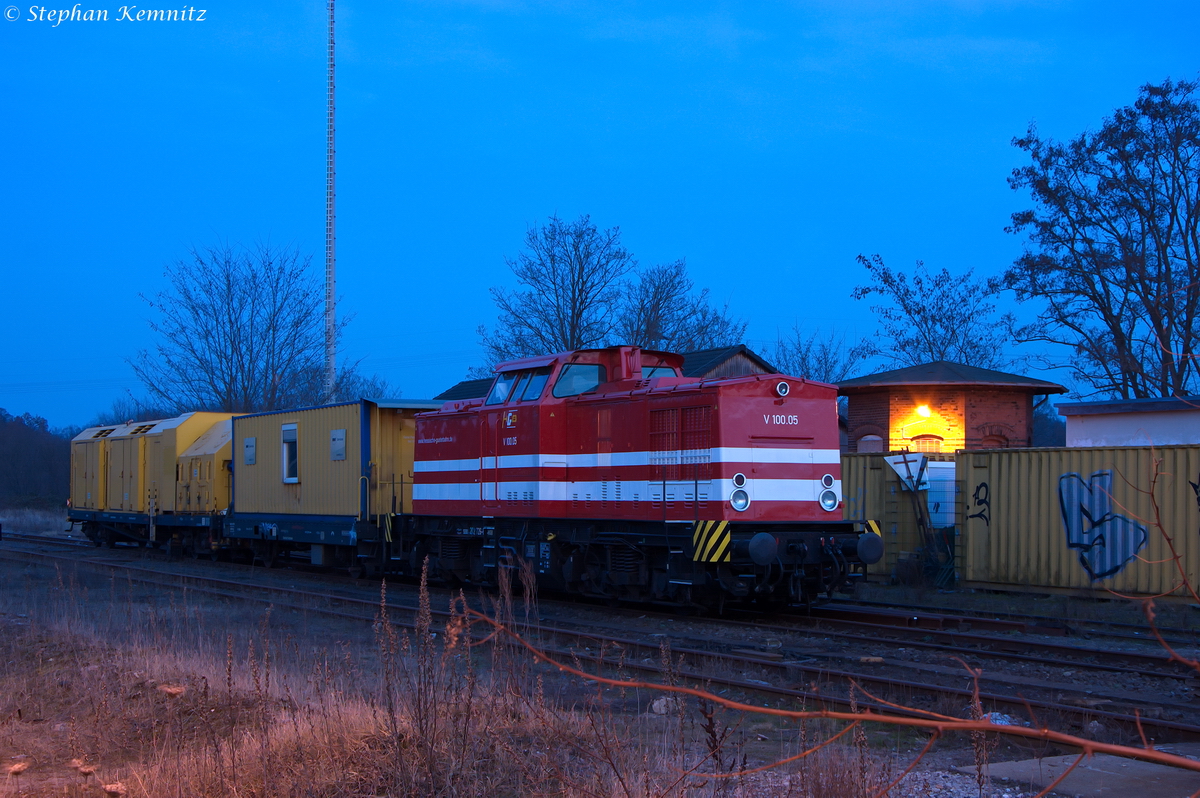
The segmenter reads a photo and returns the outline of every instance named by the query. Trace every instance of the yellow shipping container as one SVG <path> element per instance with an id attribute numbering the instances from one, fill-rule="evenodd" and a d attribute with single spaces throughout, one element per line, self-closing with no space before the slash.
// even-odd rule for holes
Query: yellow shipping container
<path id="1" fill-rule="evenodd" d="M 177 487 L 176 513 L 213 513 L 228 509 L 231 494 L 232 419 L 225 419 L 214 424 L 180 455 L 178 464 L 179 476 Z"/>
<path id="2" fill-rule="evenodd" d="M 377 402 L 366 401 L 242 416 L 233 419 L 234 504 L 237 514 L 276 514 L 367 518 L 395 512 L 411 512 L 415 415 L 441 406 L 440 402 L 413 401 Z"/>
<path id="3" fill-rule="evenodd" d="M 964 584 L 985 587 L 1114 591 L 1124 594 L 1153 595 L 1180 592 L 1183 576 L 1200 587 L 1200 446 L 1169 446 L 1159 448 L 1133 447 L 1021 449 L 958 452 L 957 470 L 963 493 L 959 511 L 961 577 Z"/>

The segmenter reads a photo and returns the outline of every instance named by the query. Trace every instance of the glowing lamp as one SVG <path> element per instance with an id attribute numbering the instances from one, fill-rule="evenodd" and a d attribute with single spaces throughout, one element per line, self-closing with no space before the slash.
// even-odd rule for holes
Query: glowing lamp
<path id="1" fill-rule="evenodd" d="M 921 405 L 916 408 L 916 414 L 924 418 L 929 418 L 931 414 L 930 408 L 926 405 Z"/>

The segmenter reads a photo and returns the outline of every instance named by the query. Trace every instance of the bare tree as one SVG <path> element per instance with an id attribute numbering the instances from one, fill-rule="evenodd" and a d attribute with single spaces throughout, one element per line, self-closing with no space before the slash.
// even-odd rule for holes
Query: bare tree
<path id="1" fill-rule="evenodd" d="M 972 270 L 955 277 L 945 268 L 932 274 L 920 260 L 911 275 L 890 270 L 878 253 L 869 258 L 859 254 L 857 261 L 866 268 L 872 280 L 871 284 L 856 287 L 851 294 L 855 300 L 877 295 L 888 303 L 870 307 L 882 324 L 882 343 L 869 343 L 870 355 L 883 357 L 895 364 L 903 366 L 946 360 L 988 368 L 1001 368 L 1013 362 L 1003 353 L 1009 339 L 1007 331 L 1013 322 L 1011 314 L 997 315 L 993 299 L 1003 288 L 997 278 L 974 280 Z"/>
<path id="2" fill-rule="evenodd" d="M 227 247 L 192 250 L 190 259 L 170 265 L 165 273 L 171 288 L 145 300 L 158 312 L 150 327 L 160 338 L 153 352 L 141 351 L 132 365 L 150 395 L 145 402 L 159 410 L 219 410 L 229 412 L 251 412 L 322 403 L 347 397 L 345 392 L 362 387 L 355 363 L 342 368 L 334 395 L 327 395 L 323 388 L 323 290 L 310 269 L 310 262 L 296 251 L 264 246 L 250 250 Z M 339 336 L 348 319 L 340 320 Z"/>
<path id="3" fill-rule="evenodd" d="M 478 329 L 489 364 L 523 356 L 598 346 L 606 342 L 615 328 L 620 310 L 625 279 L 637 265 L 632 256 L 621 244 L 619 228 L 599 231 L 586 214 L 568 224 L 553 215 L 544 226 L 531 228 L 526 235 L 526 250 L 507 262 L 521 288 L 513 293 L 497 287 L 490 290 L 500 313 L 496 328 L 490 332 L 482 326 Z"/>
<path id="4" fill-rule="evenodd" d="M 819 330 L 808 335 L 796 325 L 790 335 L 782 335 L 777 339 L 772 360 L 774 365 L 783 373 L 828 383 L 836 383 L 852 376 L 856 367 L 868 360 L 872 351 L 871 345 L 863 339 L 848 346 L 846 335 L 833 329 L 824 334 Z"/>
<path id="5" fill-rule="evenodd" d="M 131 392 L 127 392 L 113 401 L 112 405 L 107 409 L 97 413 L 88 426 L 105 426 L 167 418 L 178 414 L 177 404 L 156 404 L 145 398 L 135 397 Z"/>
<path id="6" fill-rule="evenodd" d="M 1015 170 L 1008 183 L 1015 189 L 1028 189 L 1036 207 L 1013 215 L 1009 232 L 1028 234 L 1031 247 L 1004 275 L 1019 301 L 1038 299 L 1045 304 L 1036 322 L 1015 330 L 1019 339 L 1065 345 L 1074 351 L 1068 365 L 1075 379 L 1101 393 L 1127 398 L 1184 395 L 1198 389 L 1197 343 L 1200 330 L 1200 108 L 1195 99 L 1198 82 L 1166 80 L 1162 85 L 1145 85 L 1133 106 L 1119 109 L 1094 133 L 1086 132 L 1067 144 L 1040 138 L 1034 128 L 1012 143 L 1029 154 L 1032 163 Z"/>
<path id="7" fill-rule="evenodd" d="M 681 259 L 672 263 L 647 268 L 640 273 L 637 281 L 630 286 L 616 333 L 617 342 L 658 350 L 684 352 L 737 344 L 745 337 L 746 323 L 729 315 L 727 305 L 719 309 L 710 304 L 708 288 L 695 293 L 693 281 L 688 276 L 685 260 Z"/>

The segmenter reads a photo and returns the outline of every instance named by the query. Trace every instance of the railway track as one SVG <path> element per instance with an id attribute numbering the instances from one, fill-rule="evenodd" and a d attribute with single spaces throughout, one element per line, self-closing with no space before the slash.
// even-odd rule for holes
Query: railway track
<path id="1" fill-rule="evenodd" d="M 1024 613 L 981 611 L 975 613 L 930 605 L 893 604 L 866 600 L 841 600 L 821 608 L 827 614 L 854 614 L 858 607 L 864 607 L 879 614 L 899 619 L 912 618 L 917 625 L 926 625 L 932 628 L 938 623 L 968 623 L 974 628 L 1002 628 L 1006 624 L 1040 634 L 1066 636 L 1101 637 L 1139 641 L 1148 639 L 1146 624 L 1084 619 L 1067 619 Z M 1158 630 L 1169 643 L 1183 645 L 1200 645 L 1200 628 L 1190 628 L 1159 626 Z M 897 620 L 898 626 L 904 623 Z"/>
<path id="2" fill-rule="evenodd" d="M 521 631 L 550 654 L 599 664 L 619 662 L 621 668 L 666 676 L 657 660 L 664 635 L 673 654 L 685 656 L 688 664 L 676 676 L 711 685 L 822 704 L 847 705 L 849 680 L 903 702 L 951 700 L 969 702 L 972 691 L 964 668 L 908 662 L 892 657 L 861 658 L 808 645 L 782 644 L 771 650 L 755 650 L 744 640 L 718 641 L 724 637 L 687 628 L 700 622 L 678 622 L 685 628 L 641 637 L 612 626 L 613 612 L 605 610 L 606 621 L 580 621 L 578 605 L 570 605 L 575 617 L 548 618 Z M 1098 692 L 1073 684 L 1004 677 L 989 670 L 981 697 L 989 706 L 1023 714 L 1030 709 L 1041 716 L 1056 715 L 1079 725 L 1099 718 L 1118 724 L 1136 724 L 1135 710 L 1140 713 L 1142 725 L 1151 735 L 1200 738 L 1200 709 L 1180 711 L 1179 702 L 1119 691 Z M 166 572 L 117 560 L 111 552 L 98 552 L 105 559 L 83 558 L 62 552 L 51 554 L 3 545 L 0 556 L 42 564 L 72 564 L 106 570 L 153 589 L 186 590 L 218 598 L 259 601 L 307 612 L 322 613 L 369 623 L 374 621 L 380 604 L 377 599 L 222 577 Z M 812 624 L 768 624 L 746 621 L 704 621 L 725 628 L 740 627 L 751 636 L 768 633 L 790 636 L 815 633 L 827 639 L 880 646 L 882 629 L 905 629 L 875 624 L 864 634 L 812 627 Z M 1032 655 L 902 639 L 905 648 L 913 647 L 974 660 L 993 657 L 1021 661 L 1048 661 Z M 1146 675 L 1145 667 L 1079 662 L 1076 667 L 1115 673 Z M 393 615 L 416 611 L 416 605 L 391 602 L 387 608 L 398 625 L 411 626 Z M 962 633 L 916 628 L 914 633 L 950 635 L 953 642 L 964 641 Z M 1152 676 L 1180 681 L 1185 674 L 1161 672 Z M 664 620 L 672 616 L 644 611 L 640 617 Z M 278 572 L 247 568 L 245 572 L 265 577 Z M 5 535 L 5 543 L 28 545 L 30 541 Z M 996 644 L 998 640 L 975 635 L 975 644 Z M 1068 647 L 1081 657 L 1097 653 L 1093 650 Z M 51 545 L 63 548 L 80 544 L 60 540 Z M 560 604 L 542 601 L 540 608 L 544 617 L 547 606 Z M 827 627 L 832 621 L 818 618 L 812 622 Z M 863 708 L 874 704 L 864 698 L 857 702 Z M 1053 664 L 1063 666 L 1060 650 Z M 615 613 L 627 618 L 636 611 Z"/>

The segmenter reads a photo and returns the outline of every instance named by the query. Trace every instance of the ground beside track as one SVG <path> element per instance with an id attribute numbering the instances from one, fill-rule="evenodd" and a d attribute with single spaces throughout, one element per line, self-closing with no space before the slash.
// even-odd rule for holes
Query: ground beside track
<path id="1" fill-rule="evenodd" d="M 280 623 L 283 636 L 310 641 L 324 640 L 327 646 L 346 648 L 356 645 L 348 638 L 346 624 L 339 622 L 321 621 L 318 617 L 287 618 L 288 613 L 278 612 L 272 616 L 272 624 Z M 298 586 L 320 584 L 324 590 L 333 582 L 340 583 L 336 591 L 352 595 L 372 595 L 378 587 L 290 572 L 267 572 L 242 566 L 226 566 L 220 571 L 234 578 L 249 582 L 282 580 Z M 627 632 L 655 634 L 654 630 L 669 630 L 672 634 L 690 637 L 712 635 L 715 622 L 704 619 L 664 619 L 657 617 L 622 614 L 621 625 Z M 167 562 L 155 554 L 141 552 L 88 550 L 88 556 L 97 558 L 134 556 L 140 558 L 140 565 L 167 573 L 194 569 L 198 572 L 213 573 L 214 566 L 207 563 Z M 961 742 L 947 741 L 921 766 L 933 775 L 939 768 L 970 763 L 969 751 Z M 222 622 L 215 627 L 216 632 L 256 628 L 255 613 L 244 610 L 230 614 L 230 602 L 214 602 Z M 764 638 L 762 633 L 744 627 L 733 632 L 729 627 L 721 627 L 723 636 L 749 646 L 771 646 L 776 638 Z M 755 731 L 746 748 L 755 756 L 773 754 L 782 743 L 769 732 Z M 890 747 L 897 754 L 907 753 L 918 741 L 895 735 L 877 734 L 872 736 L 872 745 L 878 750 Z M 611 611 L 588 607 L 576 607 L 569 610 L 582 623 L 614 622 Z M 160 592 L 133 587 L 125 590 L 126 600 L 152 605 L 163 600 Z M 1029 751 L 1015 748 L 995 752 L 993 759 L 1028 757 Z M 811 645 L 815 641 L 827 654 L 832 646 L 818 634 L 814 635 L 804 635 Z M 207 614 L 204 600 L 192 597 L 192 613 Z M 621 708 L 629 712 L 646 712 L 637 701 Z M 405 588 L 394 586 L 393 597 L 398 598 Z M 542 617 L 547 617 L 547 601 L 540 608 Z M 362 652 L 369 662 L 370 645 Z M 556 603 L 554 611 L 556 618 L 561 612 Z M 588 691 L 580 691 L 574 697 L 584 696 Z M 569 698 L 573 695 L 569 691 L 560 694 Z M 780 646 L 791 641 L 779 640 Z M 852 649 L 847 656 L 856 656 Z"/>

